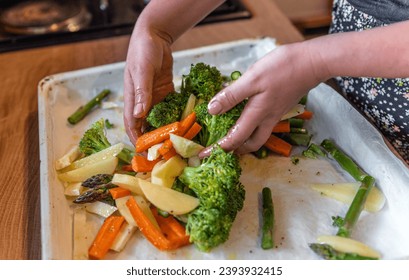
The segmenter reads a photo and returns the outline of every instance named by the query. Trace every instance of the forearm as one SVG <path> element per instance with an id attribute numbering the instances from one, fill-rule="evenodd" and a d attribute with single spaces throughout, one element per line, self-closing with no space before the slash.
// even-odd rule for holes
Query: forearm
<path id="1" fill-rule="evenodd" d="M 335 76 L 368 77 L 377 77 L 390 78 L 409 77 L 409 21 L 407 21 L 384 27 L 377 28 L 360 32 L 353 32 L 334 34 L 307 41 L 302 44 L 308 54 L 312 67 L 322 81 Z"/>
<path id="2" fill-rule="evenodd" d="M 208 0 L 204 1 L 190 0 L 151 0 L 150 2 L 143 11 L 137 21 L 135 29 L 144 31 L 147 30 L 158 32 L 166 35 L 171 42 L 175 41 L 179 37 L 186 31 L 194 26 L 212 11 L 224 2 L 224 0 Z"/>

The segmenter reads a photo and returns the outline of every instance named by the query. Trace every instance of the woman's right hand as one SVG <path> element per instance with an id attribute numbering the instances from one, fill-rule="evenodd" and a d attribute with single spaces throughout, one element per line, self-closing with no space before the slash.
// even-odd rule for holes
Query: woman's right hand
<path id="1" fill-rule="evenodd" d="M 145 118 L 151 107 L 165 98 L 166 95 L 174 90 L 172 73 L 173 61 L 171 49 L 172 38 L 168 35 L 152 29 L 146 28 L 135 28 L 131 38 L 127 56 L 124 77 L 124 118 L 125 130 L 131 141 L 134 145 L 138 136 L 142 134 Z"/>

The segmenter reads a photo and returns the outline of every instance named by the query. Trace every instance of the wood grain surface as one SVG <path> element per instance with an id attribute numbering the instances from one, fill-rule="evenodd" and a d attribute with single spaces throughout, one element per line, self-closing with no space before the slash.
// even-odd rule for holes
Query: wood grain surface
<path id="1" fill-rule="evenodd" d="M 0 54 L 0 194 L 0 259 L 41 259 L 41 227 L 40 204 L 40 174 L 37 87 L 39 81 L 48 75 L 122 61 L 126 58 L 129 35 L 104 39 L 6 53 Z M 217 43 L 246 38 L 255 38 L 265 36 L 277 38 L 279 43 L 283 44 L 303 40 L 302 36 L 271 0 L 259 0 L 255 1 L 245 0 L 245 4 L 251 11 L 253 15 L 251 19 L 204 25 L 194 28 L 182 36 L 174 45 L 174 50 L 179 50 Z"/>

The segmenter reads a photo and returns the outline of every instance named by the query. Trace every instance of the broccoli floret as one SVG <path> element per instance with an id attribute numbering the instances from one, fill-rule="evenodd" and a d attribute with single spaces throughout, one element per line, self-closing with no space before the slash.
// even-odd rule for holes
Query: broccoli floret
<path id="1" fill-rule="evenodd" d="M 218 115 L 212 115 L 209 113 L 207 108 L 208 104 L 206 103 L 202 103 L 196 106 L 193 110 L 196 112 L 197 122 L 202 126 L 202 130 L 200 132 L 198 136 L 198 142 L 202 145 L 207 147 L 215 143 L 220 139 L 226 135 L 230 129 L 236 122 L 240 116 L 243 110 L 246 103 L 246 100 L 240 103 L 226 113 Z"/>
<path id="2" fill-rule="evenodd" d="M 173 93 L 169 93 L 163 101 L 153 106 L 148 115 L 146 120 L 152 127 L 157 128 L 180 120 L 180 118 L 189 97 L 189 95 L 181 93 L 175 92 L 171 92 Z"/>
<path id="3" fill-rule="evenodd" d="M 183 76 L 182 87 L 182 92 L 184 92 L 188 95 L 193 94 L 198 98 L 203 100 L 207 102 L 211 100 L 216 93 L 222 89 L 223 81 L 223 77 L 218 69 L 202 62 L 192 65 L 189 74 Z"/>
<path id="4" fill-rule="evenodd" d="M 84 134 L 82 138 L 79 143 L 79 147 L 81 152 L 87 156 L 105 149 L 111 146 L 111 145 L 106 136 L 105 131 L 105 119 L 100 119 L 91 125 L 91 126 Z M 125 147 L 118 155 L 119 159 L 128 164 L 130 164 L 133 156 L 133 152 Z"/>
<path id="5" fill-rule="evenodd" d="M 186 167 L 178 179 L 184 184 L 194 191 L 200 202 L 199 207 L 189 214 L 188 222 L 186 227 L 191 241 L 197 245 L 200 250 L 204 251 L 208 251 L 222 243 L 228 239 L 229 233 L 234 220 L 237 214 L 243 207 L 245 196 L 245 191 L 244 187 L 240 182 L 241 169 L 238 157 L 231 152 L 225 152 L 220 146 L 216 145 L 213 149 L 211 155 L 203 160 L 202 164 L 197 167 Z"/>

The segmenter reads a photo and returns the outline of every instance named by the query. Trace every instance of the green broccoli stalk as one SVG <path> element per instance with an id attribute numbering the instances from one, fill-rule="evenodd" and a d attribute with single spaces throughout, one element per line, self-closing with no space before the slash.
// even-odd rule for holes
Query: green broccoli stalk
<path id="1" fill-rule="evenodd" d="M 196 106 L 194 109 L 197 118 L 197 122 L 202 126 L 202 130 L 200 132 L 198 136 L 198 140 L 201 145 L 205 146 L 209 146 L 215 143 L 220 139 L 226 135 L 230 129 L 236 122 L 240 116 L 243 110 L 246 103 L 246 100 L 237 105 L 226 113 L 218 115 L 211 115 L 208 111 L 207 107 L 208 103 L 202 103 Z"/>
<path id="2" fill-rule="evenodd" d="M 200 202 L 199 207 L 189 214 L 186 229 L 191 241 L 202 251 L 207 252 L 226 241 L 229 236 L 230 230 L 238 212 L 242 209 L 245 197 L 245 191 L 244 187 L 239 180 L 241 173 L 241 168 L 237 156 L 230 152 L 225 152 L 220 146 L 216 145 L 213 149 L 210 156 L 204 159 L 201 165 L 197 167 L 186 167 L 183 172 L 179 177 L 180 181 L 194 191 Z"/>
<path id="3" fill-rule="evenodd" d="M 163 101 L 153 106 L 148 115 L 146 119 L 147 121 L 152 127 L 157 128 L 180 120 L 183 111 L 186 105 L 189 96 L 190 95 L 176 92 L 171 92 L 173 93 L 169 93 Z"/>
<path id="4" fill-rule="evenodd" d="M 105 119 L 100 119 L 91 125 L 91 126 L 84 134 L 82 138 L 79 143 L 79 147 L 81 152 L 87 156 L 105 149 L 111 146 L 111 145 L 106 136 L 105 131 Z M 133 151 L 125 148 L 116 156 L 125 163 L 130 164 L 133 156 Z"/>
<path id="5" fill-rule="evenodd" d="M 192 65 L 189 74 L 183 76 L 181 91 L 187 95 L 194 94 L 198 98 L 203 100 L 208 103 L 214 96 L 218 92 L 222 89 L 223 81 L 223 77 L 218 69 L 202 62 Z"/>

